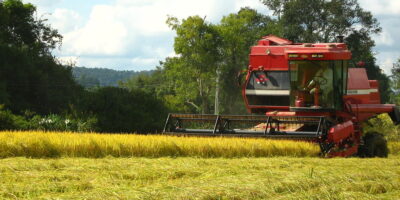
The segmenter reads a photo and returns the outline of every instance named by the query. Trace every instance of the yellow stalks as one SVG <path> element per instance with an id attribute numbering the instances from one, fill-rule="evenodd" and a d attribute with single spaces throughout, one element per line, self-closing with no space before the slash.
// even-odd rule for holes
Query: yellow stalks
<path id="1" fill-rule="evenodd" d="M 318 145 L 307 142 L 280 140 L 252 139 L 240 138 L 211 138 L 189 137 L 180 137 L 156 135 L 113 134 L 79 133 L 45 132 L 38 131 L 19 132 L 0 132 L 0 157 L 18 157 L 18 156 L 39 158 L 46 157 L 83 157 L 96 158 L 108 156 L 119 157 L 176 157 L 180 156 L 191 157 L 223 157 L 227 158 L 240 157 L 260 157 L 283 156 L 296 157 L 313 156 L 317 156 L 320 151 Z"/>

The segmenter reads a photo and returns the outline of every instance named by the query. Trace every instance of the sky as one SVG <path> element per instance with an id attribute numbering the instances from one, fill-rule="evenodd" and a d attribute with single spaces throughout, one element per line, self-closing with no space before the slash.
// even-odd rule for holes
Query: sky
<path id="1" fill-rule="evenodd" d="M 241 7 L 248 7 L 253 8 L 264 14 L 271 15 L 270 11 L 258 0 L 232 0 L 226 1 L 214 0 L 93 0 L 24 0 L 25 3 L 31 3 L 37 6 L 37 17 L 48 19 L 49 24 L 63 35 L 63 45 L 53 53 L 63 62 L 78 66 L 108 68 L 119 70 L 149 70 L 153 69 L 168 56 L 174 56 L 173 43 L 175 34 L 165 23 L 168 15 L 174 16 L 180 19 L 195 15 L 206 17 L 207 21 L 214 23 L 218 23 L 222 17 L 239 11 Z M 372 36 L 376 43 L 374 50 L 377 58 L 377 62 L 388 75 L 393 64 L 400 56 L 400 0 L 358 0 L 364 9 L 370 11 L 379 21 L 383 30 L 381 34 Z"/>

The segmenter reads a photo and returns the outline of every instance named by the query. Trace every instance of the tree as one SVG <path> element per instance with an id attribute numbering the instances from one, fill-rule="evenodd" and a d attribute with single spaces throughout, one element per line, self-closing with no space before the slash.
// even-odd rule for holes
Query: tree
<path id="1" fill-rule="evenodd" d="M 400 105 L 400 57 L 393 65 L 393 66 L 391 70 L 392 74 L 391 79 L 391 87 L 393 90 L 393 92 L 391 96 L 391 103 L 396 103 L 394 104 Z"/>
<path id="2" fill-rule="evenodd" d="M 236 77 L 238 72 L 247 66 L 248 62 L 248 56 L 251 46 L 264 35 L 278 32 L 275 21 L 266 16 L 259 13 L 253 9 L 243 8 L 236 14 L 231 14 L 223 18 L 220 24 L 208 24 L 201 18 L 197 16 L 190 17 L 180 22 L 175 18 L 171 17 L 166 21 L 171 28 L 177 32 L 174 45 L 175 51 L 180 57 L 167 59 L 163 66 L 168 82 L 173 84 L 176 95 L 175 101 L 169 102 L 181 102 L 181 104 L 190 105 L 195 112 L 208 113 L 211 111 L 212 104 L 214 104 L 214 113 L 234 113 L 245 112 L 243 103 L 240 99 L 240 89 L 237 85 Z"/>
<path id="3" fill-rule="evenodd" d="M 100 85 L 100 81 L 96 78 L 91 76 L 85 75 L 87 74 L 83 74 L 80 76 L 75 78 L 76 82 L 84 87 L 90 89 L 90 88 L 99 87 Z"/>
<path id="4" fill-rule="evenodd" d="M 178 93 L 178 95 L 183 95 L 184 102 L 196 108 L 197 112 L 210 114 L 213 96 L 214 98 L 216 73 L 220 56 L 220 49 L 218 48 L 220 43 L 220 38 L 217 31 L 214 26 L 208 23 L 203 19 L 198 16 L 192 16 L 179 22 L 178 18 L 170 17 L 168 18 L 167 23 L 172 29 L 176 31 L 177 36 L 175 38 L 174 47 L 175 51 L 180 57 L 167 60 L 164 65 L 167 76 L 175 80 L 174 83 L 178 91 L 183 93 Z"/>
<path id="5" fill-rule="evenodd" d="M 262 36 L 270 34 L 279 34 L 279 30 L 277 28 L 276 22 L 267 16 L 263 15 L 252 9 L 248 8 L 243 8 L 237 13 L 223 17 L 220 23 L 216 26 L 222 39 L 221 48 L 221 60 L 222 65 L 221 70 L 221 77 L 223 77 L 221 81 L 221 105 L 223 105 L 221 109 L 222 113 L 232 113 L 237 114 L 241 112 L 245 112 L 245 106 L 241 98 L 241 88 L 238 86 L 236 77 L 238 72 L 248 67 L 248 56 L 250 51 L 250 47 L 256 43 Z"/>
<path id="6" fill-rule="evenodd" d="M 45 20 L 33 18 L 36 8 L 31 4 L 24 4 L 19 0 L 7 0 L 0 3 L 0 104 L 4 104 L 8 108 L 17 113 L 21 113 L 27 110 L 35 111 L 40 114 L 57 113 L 61 113 L 68 109 L 70 104 L 74 103 L 75 98 L 82 89 L 74 82 L 71 72 L 71 68 L 63 66 L 57 62 L 51 54 L 52 50 L 61 44 L 62 36 L 48 25 Z"/>
<path id="7" fill-rule="evenodd" d="M 154 133 L 161 130 L 166 117 L 167 110 L 162 102 L 152 95 L 139 90 L 128 90 L 123 88 L 111 87 L 103 87 L 87 93 L 84 101 L 80 106 L 85 115 L 94 115 L 97 119 L 97 127 L 103 132 L 125 132 Z"/>
<path id="8" fill-rule="evenodd" d="M 164 81 L 164 71 L 158 66 L 155 70 L 149 71 L 139 72 L 131 77 L 125 81 L 121 81 L 119 82 L 119 86 L 125 88 L 132 91 L 135 90 L 140 90 L 147 93 L 151 94 L 157 97 L 158 98 L 162 98 L 163 95 L 166 90 L 167 92 L 166 84 Z"/>
<path id="9" fill-rule="evenodd" d="M 331 42 L 335 41 L 335 37 L 339 35 L 349 35 L 360 32 L 370 34 L 378 33 L 382 30 L 376 18 L 373 17 L 371 13 L 362 9 L 357 0 L 332 0 L 330 1 L 324 0 L 261 0 L 265 5 L 273 11 L 275 15 L 279 17 L 279 21 L 283 29 L 283 36 L 290 40 L 297 42 Z"/>
<path id="10" fill-rule="evenodd" d="M 47 19 L 35 19 L 34 14 L 36 11 L 36 7 L 29 3 L 25 4 L 18 0 L 6 0 L 0 3 L 0 43 L 9 45 L 10 46 L 18 47 L 27 49 L 40 55 L 51 55 L 51 50 L 62 44 L 61 43 L 62 37 L 57 30 L 51 28 L 50 25 L 46 24 Z"/>
<path id="11" fill-rule="evenodd" d="M 376 18 L 368 11 L 362 9 L 357 0 L 278 0 L 262 0 L 263 3 L 274 12 L 274 15 L 278 16 L 279 23 L 283 31 L 283 37 L 296 42 L 334 42 L 336 36 L 342 35 L 347 37 L 345 41 L 352 53 L 353 57 L 352 67 L 357 67 L 355 64 L 362 60 L 365 64 L 369 78 L 379 80 L 382 100 L 387 102 L 389 95 L 388 86 L 389 82 L 388 78 L 376 64 L 374 55 L 372 49 L 375 45 L 374 41 L 370 38 L 372 34 L 377 34 L 381 32 L 381 28 Z"/>

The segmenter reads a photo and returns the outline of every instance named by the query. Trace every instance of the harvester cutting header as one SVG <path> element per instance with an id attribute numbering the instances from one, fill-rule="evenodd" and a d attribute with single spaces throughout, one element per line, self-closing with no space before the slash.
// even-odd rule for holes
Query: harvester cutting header
<path id="1" fill-rule="evenodd" d="M 394 104 L 381 104 L 378 81 L 374 80 L 369 80 L 365 68 L 349 68 L 348 63 L 351 58 L 351 53 L 343 42 L 335 43 L 294 43 L 288 40 L 271 35 L 262 38 L 256 45 L 251 48 L 250 61 L 245 81 L 242 85 L 242 94 L 247 110 L 253 115 L 209 115 L 187 114 L 169 114 L 164 130 L 165 133 L 182 133 L 188 135 L 223 136 L 257 137 L 274 138 L 286 138 L 300 140 L 310 140 L 319 143 L 323 154 L 331 157 L 338 156 L 351 156 L 357 154 L 363 156 L 387 156 L 387 150 L 386 141 L 380 133 L 363 133 L 361 125 L 365 121 L 382 113 L 389 113 L 395 123 L 400 123 L 400 111 Z"/>

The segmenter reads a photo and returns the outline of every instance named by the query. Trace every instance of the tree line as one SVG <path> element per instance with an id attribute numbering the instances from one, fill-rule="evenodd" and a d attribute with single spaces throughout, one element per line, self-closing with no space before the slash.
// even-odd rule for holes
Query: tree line
<path id="1" fill-rule="evenodd" d="M 168 16 L 166 23 L 176 33 L 174 48 L 176 56 L 167 58 L 159 64 L 153 72 L 140 74 L 120 83 L 118 87 L 94 87 L 86 89 L 74 81 L 70 66 L 62 65 L 50 52 L 61 45 L 62 36 L 43 19 L 33 17 L 36 10 L 34 5 L 16 0 L 0 1 L 0 106 L 0 129 L 50 129 L 80 131 L 121 132 L 153 132 L 161 129 L 168 112 L 236 114 L 246 113 L 236 78 L 237 73 L 247 68 L 250 48 L 264 35 L 272 34 L 287 38 L 295 42 L 334 42 L 336 35 L 346 35 L 345 40 L 353 54 L 352 67 L 359 61 L 364 62 L 370 79 L 379 79 L 383 101 L 394 99 L 389 86 L 389 77 L 383 73 L 377 64 L 372 49 L 375 45 L 371 36 L 382 31 L 378 22 L 369 12 L 362 9 L 356 0 L 339 0 L 331 1 L 309 0 L 304 1 L 288 0 L 265 0 L 261 1 L 275 14 L 269 16 L 250 8 L 243 8 L 239 11 L 225 16 L 217 23 L 210 23 L 204 16 L 191 16 L 184 19 Z"/>
<path id="2" fill-rule="evenodd" d="M 74 78 L 77 83 L 87 88 L 101 87 L 108 86 L 118 86 L 119 82 L 123 81 L 123 82 L 134 76 L 141 74 L 151 74 L 152 72 L 151 70 L 147 71 L 130 71 L 126 70 L 122 71 L 104 68 L 91 68 L 74 66 L 72 69 L 72 73 Z"/>

